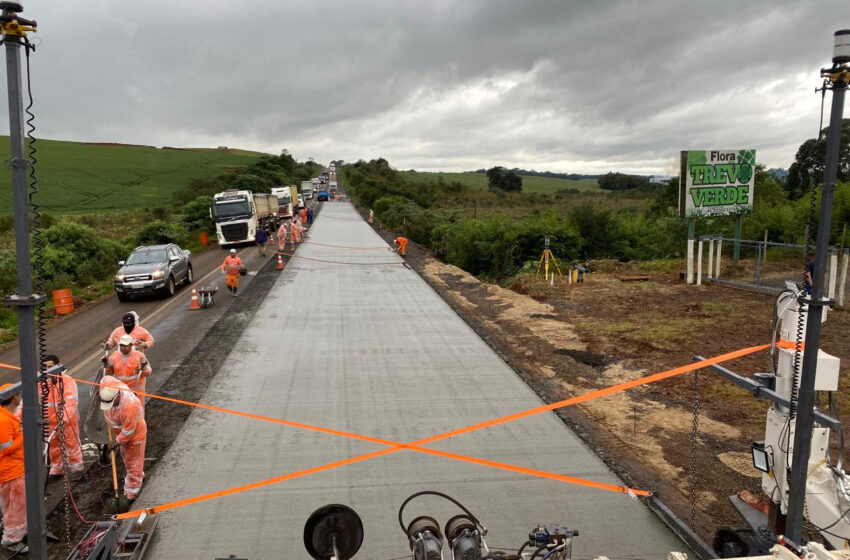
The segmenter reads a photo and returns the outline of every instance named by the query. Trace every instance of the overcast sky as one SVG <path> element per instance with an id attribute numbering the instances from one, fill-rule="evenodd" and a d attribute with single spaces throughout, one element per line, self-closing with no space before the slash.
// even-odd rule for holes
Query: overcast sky
<path id="1" fill-rule="evenodd" d="M 834 30 L 850 27 L 850 4 L 846 1 L 649 1 L 342 0 L 336 1 L 230 0 L 24 0 L 25 16 L 39 20 L 38 49 L 31 59 L 39 135 L 46 138 L 192 147 L 229 146 L 278 153 L 286 147 L 299 159 L 369 159 L 382 156 L 398 169 L 467 170 L 498 165 L 565 172 L 677 173 L 678 150 L 756 148 L 759 163 L 788 168 L 800 143 L 816 134 L 819 121 L 819 69 L 830 62 Z"/>

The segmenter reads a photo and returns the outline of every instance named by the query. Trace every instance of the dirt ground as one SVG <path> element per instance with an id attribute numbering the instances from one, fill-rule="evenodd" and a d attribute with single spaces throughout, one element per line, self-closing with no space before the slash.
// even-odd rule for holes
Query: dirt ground
<path id="1" fill-rule="evenodd" d="M 420 247 L 409 244 L 407 260 L 478 333 L 513 367 L 544 400 L 552 402 L 689 363 L 695 354 L 710 357 L 741 348 L 769 343 L 774 296 L 712 285 L 690 286 L 679 280 L 679 274 L 646 273 L 628 264 L 602 263 L 607 271 L 587 274 L 583 283 L 568 285 L 565 278 L 558 278 L 553 287 L 531 275 L 522 276 L 508 289 L 479 280 L 460 269 L 437 260 Z M 697 375 L 690 373 L 557 412 L 629 485 L 652 491 L 709 544 L 717 526 L 742 524 L 726 498 L 744 489 L 761 496 L 759 473 L 751 465 L 750 444 L 763 438 L 766 404 L 706 369 Z M 822 349 L 842 359 L 842 374 L 850 369 L 850 310 L 830 311 L 823 328 Z M 722 364 L 740 374 L 771 371 L 767 350 Z M 696 509 L 691 508 L 691 462 L 695 464 Z M 840 403 L 845 431 L 850 427 L 850 403 Z M 694 402 L 698 402 L 698 437 L 693 446 Z M 843 374 L 839 398 L 850 384 Z M 393 235 L 378 230 L 389 241 Z"/>

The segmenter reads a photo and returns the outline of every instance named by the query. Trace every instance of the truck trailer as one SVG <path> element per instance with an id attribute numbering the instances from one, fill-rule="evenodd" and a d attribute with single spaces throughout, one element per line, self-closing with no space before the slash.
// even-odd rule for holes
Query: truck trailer
<path id="1" fill-rule="evenodd" d="M 312 199 L 313 191 L 313 181 L 301 181 L 301 194 L 304 200 Z"/>
<path id="2" fill-rule="evenodd" d="M 262 228 L 270 229 L 275 227 L 278 204 L 277 197 L 263 193 L 255 193 L 243 190 L 228 190 L 214 195 L 210 214 L 215 224 L 218 241 L 221 247 L 242 243 L 254 242 L 257 230 Z"/>

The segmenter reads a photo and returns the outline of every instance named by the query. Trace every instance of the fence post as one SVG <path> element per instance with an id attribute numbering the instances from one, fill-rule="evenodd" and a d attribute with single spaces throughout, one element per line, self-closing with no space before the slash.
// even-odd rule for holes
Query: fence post
<path id="1" fill-rule="evenodd" d="M 715 268 L 715 273 L 714 278 L 720 278 L 721 263 L 722 249 L 723 239 L 722 234 L 717 243 L 717 248 Z"/>
<path id="2" fill-rule="evenodd" d="M 742 214 L 738 214 L 735 216 L 734 227 L 734 235 L 735 237 L 733 241 L 733 262 L 734 266 L 738 266 L 740 253 L 741 240 L 742 218 Z"/>
<path id="3" fill-rule="evenodd" d="M 837 249 L 830 249 L 829 265 L 829 269 L 828 290 L 827 297 L 834 300 L 836 288 L 838 258 Z"/>
<path id="4" fill-rule="evenodd" d="M 703 249 L 703 240 L 701 237 L 698 242 L 697 259 L 697 270 L 696 285 L 700 287 L 702 280 L 702 271 Z"/>
<path id="5" fill-rule="evenodd" d="M 707 279 L 711 279 L 713 275 L 713 266 L 714 244 L 714 239 L 712 236 L 709 240 L 708 251 L 708 260 Z"/>
<path id="6" fill-rule="evenodd" d="M 756 246 L 755 265 L 755 277 L 754 282 L 756 286 L 761 285 L 762 257 L 763 246 L 761 242 L 756 242 Z"/>
<path id="7" fill-rule="evenodd" d="M 693 270 L 694 247 L 695 225 L 695 218 L 689 218 L 688 221 L 687 255 L 686 274 L 686 284 L 693 284 Z"/>
<path id="8" fill-rule="evenodd" d="M 838 293 L 838 305 L 844 308 L 844 302 L 848 265 L 848 260 L 850 260 L 850 249 L 844 249 L 842 253 L 842 262 Z"/>

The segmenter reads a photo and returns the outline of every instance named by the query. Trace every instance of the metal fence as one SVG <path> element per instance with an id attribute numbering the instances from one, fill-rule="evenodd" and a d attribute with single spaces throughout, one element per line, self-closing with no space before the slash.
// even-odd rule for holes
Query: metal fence
<path id="1" fill-rule="evenodd" d="M 739 239 L 724 238 L 720 236 L 701 236 L 698 241 L 696 251 L 695 284 L 700 285 L 705 281 L 768 293 L 779 293 L 784 287 L 786 281 L 791 281 L 799 284 L 803 282 L 806 257 L 806 247 L 801 245 Z M 844 307 L 850 249 L 830 248 L 825 280 L 826 293 L 829 298 L 835 299 L 838 306 Z M 737 259 L 734 253 L 738 244 Z"/>

